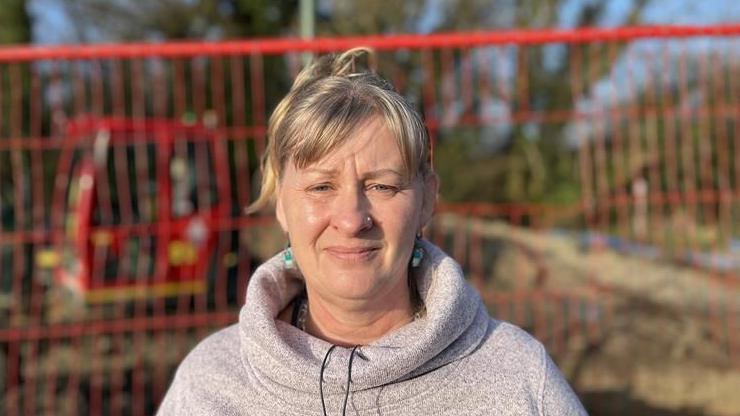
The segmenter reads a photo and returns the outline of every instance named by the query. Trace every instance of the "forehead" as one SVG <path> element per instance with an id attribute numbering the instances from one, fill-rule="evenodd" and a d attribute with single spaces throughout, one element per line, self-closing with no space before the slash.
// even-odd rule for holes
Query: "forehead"
<path id="1" fill-rule="evenodd" d="M 359 170 L 371 170 L 390 169 L 403 174 L 404 168 L 404 161 L 396 139 L 384 120 L 378 116 L 363 123 L 359 124 L 355 130 L 351 132 L 345 141 L 314 162 L 310 162 L 301 167 L 290 164 L 297 171 L 338 171 L 344 169 L 347 165 Z"/>

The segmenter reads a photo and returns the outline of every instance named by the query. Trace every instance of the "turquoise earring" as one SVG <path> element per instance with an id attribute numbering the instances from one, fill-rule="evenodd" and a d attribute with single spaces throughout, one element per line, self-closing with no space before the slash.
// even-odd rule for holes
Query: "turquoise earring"
<path id="1" fill-rule="evenodd" d="M 284 250 L 283 253 L 283 261 L 286 268 L 291 269 L 295 268 L 295 262 L 293 254 L 292 249 L 289 242 L 287 246 Z"/>
<path id="2" fill-rule="evenodd" d="M 414 247 L 412 255 L 411 265 L 414 269 L 420 265 L 425 253 L 424 254 L 424 250 L 419 243 L 421 237 L 418 234 Z"/>

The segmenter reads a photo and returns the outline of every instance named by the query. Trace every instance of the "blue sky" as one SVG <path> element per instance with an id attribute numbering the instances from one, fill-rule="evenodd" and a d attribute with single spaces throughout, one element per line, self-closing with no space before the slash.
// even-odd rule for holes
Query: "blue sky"
<path id="1" fill-rule="evenodd" d="M 47 44 L 73 43 L 75 40 L 74 33 L 71 29 L 63 7 L 60 2 L 53 0 L 32 0 L 28 7 L 28 11 L 34 19 L 33 36 L 34 43 Z"/>
<path id="2" fill-rule="evenodd" d="M 591 86 L 587 94 L 579 99 L 576 105 L 582 112 L 599 111 L 606 107 L 633 99 L 644 87 L 649 76 L 662 68 L 662 59 L 646 59 L 664 48 L 672 56 L 691 56 L 692 52 L 707 54 L 711 49 L 723 54 L 732 49 L 729 40 L 699 38 L 687 40 L 656 40 L 648 39 L 632 42 L 629 46 L 626 54 L 616 61 L 607 77 Z M 653 0 L 647 4 L 641 17 L 640 24 L 651 25 L 702 25 L 740 23 L 740 0 L 717 0 L 705 1 L 683 0 Z M 584 122 L 574 122 L 569 125 L 568 142 L 573 148 L 579 146 L 592 135 L 592 125 Z M 611 20 L 628 9 L 632 0 L 615 0 L 610 3 Z M 665 75 L 670 82 L 678 82 L 678 75 L 670 65 Z M 697 103 L 686 102 L 682 105 L 694 105 L 701 102 L 701 92 L 697 90 L 691 98 Z M 583 3 L 591 0 L 569 0 L 565 3 Z M 609 21 L 601 24 L 612 26 L 619 23 Z"/>

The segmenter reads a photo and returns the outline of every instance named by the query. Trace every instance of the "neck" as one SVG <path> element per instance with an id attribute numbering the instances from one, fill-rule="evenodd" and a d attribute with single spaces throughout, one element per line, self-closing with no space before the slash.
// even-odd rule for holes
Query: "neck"
<path id="1" fill-rule="evenodd" d="M 366 345 L 380 338 L 391 331 L 412 321 L 414 313 L 406 283 L 402 281 L 404 290 L 396 290 L 383 297 L 381 301 L 372 301 L 357 300 L 333 302 L 323 298 L 317 293 L 312 293 L 311 289 L 307 287 L 308 301 L 308 313 L 305 324 L 305 330 L 312 335 L 333 344 L 345 347 L 360 345 Z"/>

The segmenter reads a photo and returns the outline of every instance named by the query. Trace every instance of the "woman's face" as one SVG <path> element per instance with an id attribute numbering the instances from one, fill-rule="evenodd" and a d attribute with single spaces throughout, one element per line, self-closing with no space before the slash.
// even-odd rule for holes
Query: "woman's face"
<path id="1" fill-rule="evenodd" d="M 403 160 L 393 136 L 379 116 L 362 124 L 346 143 L 322 159 L 302 169 L 296 168 L 292 162 L 287 163 L 278 189 L 276 215 L 284 231 L 288 234 L 296 261 L 311 291 L 331 300 L 366 300 L 380 299 L 396 290 L 405 290 L 408 270 L 408 265 L 416 234 L 431 217 L 437 189 L 436 175 L 404 181 Z"/>

